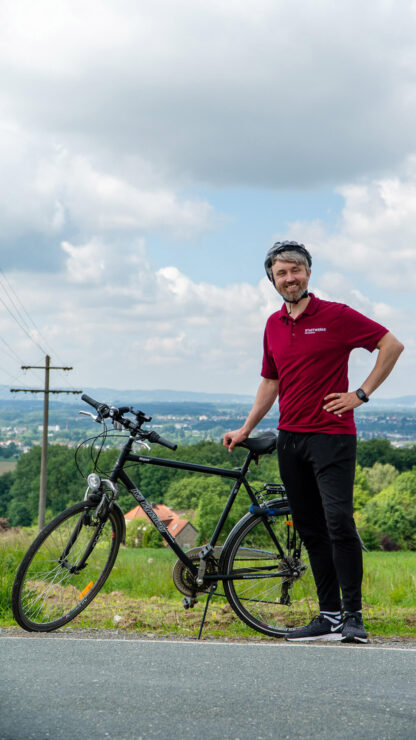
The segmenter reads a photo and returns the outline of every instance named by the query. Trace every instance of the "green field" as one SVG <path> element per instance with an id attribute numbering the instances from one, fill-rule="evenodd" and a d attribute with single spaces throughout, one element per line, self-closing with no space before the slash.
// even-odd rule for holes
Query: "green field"
<path id="1" fill-rule="evenodd" d="M 122 548 L 114 568 L 102 591 L 91 605 L 72 623 L 71 628 L 118 628 L 158 634 L 164 633 L 195 634 L 201 615 L 204 599 L 193 610 L 183 611 L 181 604 L 182 595 L 177 592 L 172 580 L 172 568 L 176 558 L 168 549 L 132 549 Z M 364 601 L 364 617 L 371 636 L 405 636 L 416 638 L 416 552 L 400 551 L 396 552 L 372 552 L 364 554 L 365 574 L 363 587 Z M 10 604 L 10 593 L 15 572 L 33 534 L 17 535 L 10 533 L 0 537 L 0 625 L 4 627 L 14 625 Z M 224 598 L 219 597 L 211 603 L 205 635 L 236 637 L 257 635 L 236 618 Z"/>
<path id="2" fill-rule="evenodd" d="M 4 460 L 0 460 L 0 475 L 2 475 L 5 473 L 16 470 L 15 469 L 17 464 L 17 461 Z"/>

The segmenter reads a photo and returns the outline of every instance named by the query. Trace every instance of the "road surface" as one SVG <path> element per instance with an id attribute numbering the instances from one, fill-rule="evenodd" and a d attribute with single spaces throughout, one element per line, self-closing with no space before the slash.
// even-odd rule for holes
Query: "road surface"
<path id="1" fill-rule="evenodd" d="M 0 740 L 25 740 L 89 738 L 118 738 L 129 740 L 177 739 L 200 739 L 262 740 L 268 738 L 364 739 L 373 740 L 416 738 L 416 650 L 337 645 L 290 645 L 286 643 L 231 643 L 125 639 L 82 639 L 44 636 L 14 637 L 0 635 L 0 654 L 2 669 L 0 681 Z"/>

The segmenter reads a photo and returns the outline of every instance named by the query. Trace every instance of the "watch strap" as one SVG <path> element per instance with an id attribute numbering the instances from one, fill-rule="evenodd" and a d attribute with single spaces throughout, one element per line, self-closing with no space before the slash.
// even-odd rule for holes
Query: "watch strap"
<path id="1" fill-rule="evenodd" d="M 356 392 L 357 397 L 362 401 L 366 403 L 369 401 L 369 398 L 365 392 L 362 388 L 359 388 Z"/>

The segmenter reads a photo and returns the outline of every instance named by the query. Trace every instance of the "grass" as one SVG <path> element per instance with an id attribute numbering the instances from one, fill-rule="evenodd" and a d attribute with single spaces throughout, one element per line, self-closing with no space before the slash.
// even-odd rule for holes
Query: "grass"
<path id="1" fill-rule="evenodd" d="M 17 465 L 17 461 L 4 460 L 0 460 L 0 475 L 1 475 L 7 472 L 14 471 Z"/>
<path id="2" fill-rule="evenodd" d="M 88 608 L 72 623 L 70 628 L 116 628 L 156 634 L 168 634 L 195 635 L 200 621 L 205 599 L 201 598 L 194 609 L 185 611 L 181 605 L 182 595 L 177 592 L 172 580 L 172 568 L 176 558 L 169 549 L 132 549 L 122 548 L 112 572 L 101 592 Z M 365 575 L 363 585 L 365 620 L 371 636 L 405 636 L 416 639 L 416 552 L 372 552 L 364 554 Z M 0 626 L 7 627 L 14 625 L 10 602 L 10 595 L 14 576 L 20 561 L 34 535 L 34 531 L 22 533 L 9 532 L 0 537 Z M 223 597 L 213 600 L 204 634 L 210 636 L 235 638 L 268 639 L 255 633 L 238 620 Z"/>

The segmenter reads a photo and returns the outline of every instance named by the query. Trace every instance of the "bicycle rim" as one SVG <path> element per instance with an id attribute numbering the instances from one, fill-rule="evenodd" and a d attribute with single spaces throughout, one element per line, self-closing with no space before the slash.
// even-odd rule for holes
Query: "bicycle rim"
<path id="1" fill-rule="evenodd" d="M 101 531 L 99 521 L 93 517 L 94 506 L 82 501 L 63 512 L 45 527 L 32 544 L 21 563 L 14 582 L 12 596 L 12 604 L 14 617 L 20 626 L 29 631 L 50 631 L 65 625 L 75 617 L 91 602 L 103 585 L 113 566 L 120 543 L 120 537 L 115 516 L 110 512 Z M 86 561 L 86 566 L 77 572 L 77 567 L 93 537 L 97 540 Z M 73 541 L 68 552 L 68 544 Z"/>
<path id="2" fill-rule="evenodd" d="M 239 618 L 255 630 L 271 636 L 284 636 L 289 630 L 310 620 L 311 615 L 317 608 L 316 590 L 307 552 L 304 546 L 299 550 L 300 545 L 299 538 L 288 515 L 284 513 L 266 518 L 285 555 L 283 559 L 273 538 L 265 525 L 265 518 L 261 516 L 253 516 L 246 520 L 237 528 L 224 556 L 224 572 L 236 576 L 231 580 L 223 580 L 224 588 L 228 601 Z M 292 568 L 287 564 L 286 557 Z"/>

